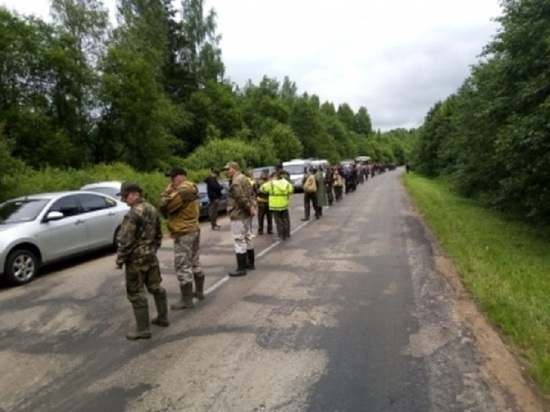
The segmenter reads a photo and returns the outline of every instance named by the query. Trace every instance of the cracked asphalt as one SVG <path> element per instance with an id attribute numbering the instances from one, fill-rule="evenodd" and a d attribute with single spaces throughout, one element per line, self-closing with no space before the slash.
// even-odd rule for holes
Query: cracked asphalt
<path id="1" fill-rule="evenodd" d="M 325 212 L 321 219 L 302 222 L 302 194 L 293 195 L 291 206 L 292 237 L 283 243 L 268 234 L 254 238 L 258 268 L 241 278 L 228 278 L 225 273 L 236 266 L 227 217 L 221 217 L 222 231 L 211 231 L 208 222 L 202 224 L 202 261 L 206 275 L 207 298 L 192 309 L 169 312 L 169 328 L 152 327 L 153 339 L 129 343 L 124 334 L 133 324 L 131 308 L 126 300 L 123 275 L 114 268 L 114 254 L 101 253 L 55 265 L 27 286 L 0 289 L 0 411 L 411 411 L 544 411 L 516 362 L 461 289 L 451 265 L 441 265 L 442 254 L 433 237 L 412 206 L 401 184 L 401 169 L 372 178 Z M 172 242 L 167 238 L 158 254 L 170 303 L 178 299 L 179 290 L 172 265 Z M 494 358 L 506 363 L 506 371 L 494 364 Z M 154 316 L 154 303 L 148 299 Z"/>

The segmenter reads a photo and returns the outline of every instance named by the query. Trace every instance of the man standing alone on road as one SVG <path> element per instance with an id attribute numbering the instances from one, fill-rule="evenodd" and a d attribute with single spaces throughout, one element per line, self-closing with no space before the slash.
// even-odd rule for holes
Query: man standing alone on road
<path id="1" fill-rule="evenodd" d="M 219 230 L 222 228 L 217 224 L 218 210 L 219 204 L 222 194 L 223 186 L 219 183 L 218 179 L 219 175 L 219 171 L 213 168 L 211 171 L 210 176 L 206 178 L 204 182 L 206 183 L 207 189 L 207 194 L 210 202 L 209 209 L 209 216 L 212 230 Z"/>
<path id="2" fill-rule="evenodd" d="M 242 276 L 247 274 L 247 269 L 255 269 L 255 257 L 250 228 L 250 220 L 256 213 L 254 206 L 254 200 L 251 194 L 251 187 L 249 182 L 245 175 L 240 172 L 239 165 L 234 162 L 228 162 L 224 168 L 228 176 L 231 180 L 231 184 L 228 195 L 228 215 L 229 215 L 237 263 L 237 269 L 228 273 L 229 276 Z"/>
<path id="3" fill-rule="evenodd" d="M 166 292 L 161 285 L 162 280 L 157 256 L 157 252 L 161 245 L 162 237 L 160 218 L 158 211 L 151 205 L 142 199 L 142 189 L 136 184 L 123 184 L 119 194 L 123 200 L 130 208 L 123 221 L 118 237 L 118 246 L 116 262 L 117 269 L 125 268 L 125 276 L 127 296 L 132 305 L 136 321 L 136 329 L 127 334 L 127 339 L 132 340 L 151 338 L 148 303 L 143 286 L 154 296 L 158 317 L 151 322 L 162 327 L 168 326 Z"/>
<path id="4" fill-rule="evenodd" d="M 174 264 L 177 278 L 180 284 L 181 300 L 170 306 L 174 310 L 194 307 L 193 296 L 200 300 L 204 299 L 204 287 L 205 277 L 200 262 L 200 229 L 199 222 L 200 204 L 197 186 L 188 180 L 186 170 L 175 166 L 166 176 L 171 178 L 171 182 L 160 197 L 159 209 L 168 219 L 168 229 L 174 241 Z M 193 280 L 195 284 L 195 293 L 193 293 Z"/>

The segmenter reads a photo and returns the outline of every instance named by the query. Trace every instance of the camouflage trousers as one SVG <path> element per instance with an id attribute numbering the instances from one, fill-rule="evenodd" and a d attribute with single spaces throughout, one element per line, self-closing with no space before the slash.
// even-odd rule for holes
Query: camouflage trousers
<path id="1" fill-rule="evenodd" d="M 137 262 L 125 263 L 125 275 L 127 295 L 128 300 L 134 305 L 141 305 L 147 303 L 147 298 L 145 294 L 145 287 L 151 294 L 155 295 L 165 293 L 164 289 L 161 285 L 162 280 L 160 271 L 158 258 L 155 256 L 149 259 L 144 259 Z"/>
<path id="2" fill-rule="evenodd" d="M 177 278 L 181 286 L 193 282 L 195 276 L 199 277 L 204 276 L 200 260 L 200 231 L 201 230 L 174 237 L 174 265 Z"/>
<path id="3" fill-rule="evenodd" d="M 250 218 L 246 218 L 241 220 L 231 220 L 230 225 L 234 242 L 235 254 L 244 254 L 249 250 L 253 249 L 252 238 L 250 227 Z"/>

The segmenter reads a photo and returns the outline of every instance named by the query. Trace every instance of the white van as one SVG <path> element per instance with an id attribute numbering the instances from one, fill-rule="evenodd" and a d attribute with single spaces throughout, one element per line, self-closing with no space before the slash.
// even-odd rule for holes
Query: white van
<path id="1" fill-rule="evenodd" d="M 327 171 L 330 167 L 330 163 L 328 160 L 324 159 L 314 159 L 316 160 L 311 160 L 311 165 L 314 166 L 323 173 L 324 177 L 325 176 Z"/>
<path id="2" fill-rule="evenodd" d="M 371 157 L 369 156 L 359 156 L 355 158 L 355 161 L 358 163 L 369 163 L 371 161 Z"/>
<path id="3" fill-rule="evenodd" d="M 311 161 L 303 159 L 294 159 L 287 162 L 283 162 L 283 168 L 290 176 L 290 180 L 294 187 L 295 191 L 302 191 L 304 178 L 307 176 L 308 170 L 311 165 Z"/>

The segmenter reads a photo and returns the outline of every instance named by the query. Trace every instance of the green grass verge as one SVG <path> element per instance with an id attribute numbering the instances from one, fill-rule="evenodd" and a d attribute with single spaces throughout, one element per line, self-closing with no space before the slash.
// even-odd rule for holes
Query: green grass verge
<path id="1" fill-rule="evenodd" d="M 537 384 L 543 394 L 550 394 L 550 242 L 536 234 L 533 228 L 518 222 L 511 221 L 473 200 L 463 198 L 453 192 L 450 185 L 440 180 L 431 180 L 412 173 L 404 176 L 405 185 L 418 209 L 431 228 L 448 255 L 454 262 L 469 292 L 480 304 L 488 319 L 508 337 L 515 349 L 527 362 L 529 375 Z"/>

